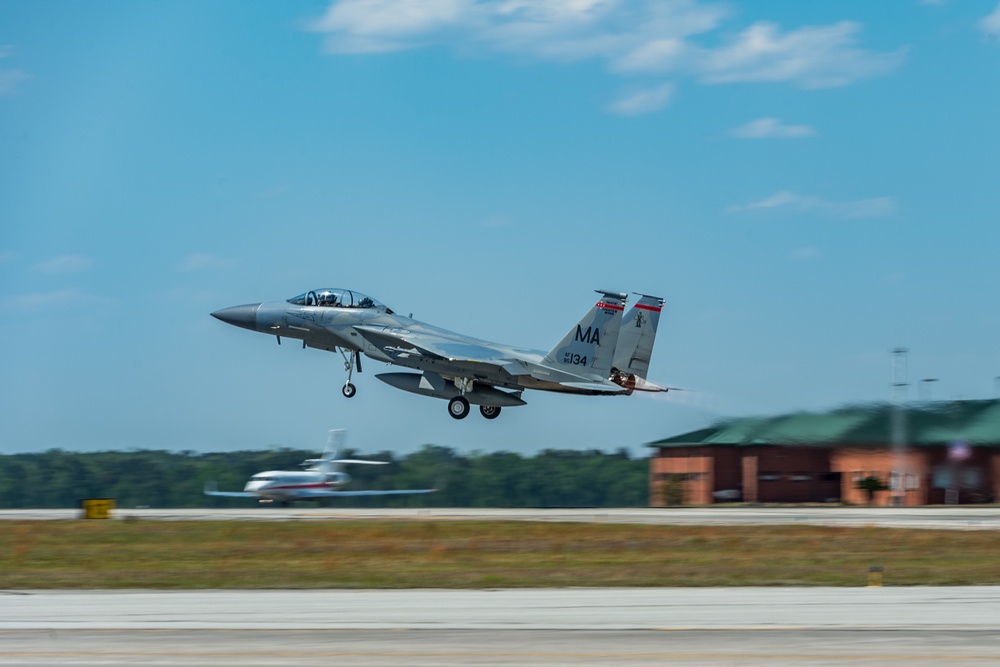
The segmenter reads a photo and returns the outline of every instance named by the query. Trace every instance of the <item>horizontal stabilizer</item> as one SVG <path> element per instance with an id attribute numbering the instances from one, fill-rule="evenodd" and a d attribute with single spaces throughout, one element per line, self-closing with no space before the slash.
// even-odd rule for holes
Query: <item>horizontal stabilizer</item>
<path id="1" fill-rule="evenodd" d="M 616 371 L 612 373 L 611 381 L 625 389 L 629 395 L 634 391 L 655 392 L 667 392 L 672 388 L 662 387 L 646 380 L 638 375 L 632 374 L 626 374 Z"/>
<path id="2" fill-rule="evenodd" d="M 625 390 L 621 387 L 608 384 L 600 383 L 574 382 L 562 382 L 561 386 L 579 390 L 605 394 L 618 394 L 625 393 Z"/>
<path id="3" fill-rule="evenodd" d="M 638 391 L 653 392 L 668 392 L 672 388 L 662 387 L 646 380 L 643 378 L 636 376 L 634 389 Z"/>

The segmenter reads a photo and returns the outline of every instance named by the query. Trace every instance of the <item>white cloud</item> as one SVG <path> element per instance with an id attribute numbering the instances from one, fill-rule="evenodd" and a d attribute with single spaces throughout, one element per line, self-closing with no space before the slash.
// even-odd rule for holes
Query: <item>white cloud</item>
<path id="1" fill-rule="evenodd" d="M 234 264 L 233 260 L 210 253 L 194 253 L 183 259 L 178 268 L 181 271 L 189 272 L 207 270 L 221 270 L 231 268 Z"/>
<path id="2" fill-rule="evenodd" d="M 730 208 L 733 211 L 775 208 L 792 205 L 801 202 L 802 198 L 790 192 L 785 191 L 781 191 L 762 200 L 742 206 Z"/>
<path id="3" fill-rule="evenodd" d="M 694 0 L 434 0 L 335 0 L 310 28 L 325 35 L 325 49 L 334 54 L 380 53 L 443 45 L 466 52 L 483 50 L 564 62 L 592 59 L 601 60 L 610 71 L 625 76 L 691 76 L 706 84 L 745 82 L 787 82 L 807 89 L 845 85 L 864 78 L 887 73 L 902 63 L 906 51 L 876 52 L 858 47 L 859 24 L 846 21 L 824 26 L 808 26 L 784 32 L 772 23 L 758 22 L 717 46 L 705 46 L 693 41 L 706 42 L 731 14 L 728 5 Z"/>
<path id="4" fill-rule="evenodd" d="M 114 303 L 114 299 L 91 294 L 74 287 L 44 292 L 27 293 L 13 296 L 0 300 L 0 305 L 7 307 L 22 308 L 28 309 L 32 308 L 74 305 L 104 305 Z"/>
<path id="5" fill-rule="evenodd" d="M 981 19 L 978 24 L 980 29 L 990 35 L 996 35 L 1000 34 L 1000 5 L 999 3 L 992 13 Z"/>
<path id="6" fill-rule="evenodd" d="M 93 262 L 90 258 L 79 254 L 70 254 L 56 257 L 42 262 L 37 263 L 32 267 L 34 271 L 51 274 L 59 274 L 80 272 L 88 269 L 92 266 Z"/>
<path id="7" fill-rule="evenodd" d="M 826 88 L 846 85 L 858 80 L 887 73 L 901 64 L 905 56 L 904 48 L 890 53 L 878 53 L 858 48 L 856 44 L 856 35 L 861 27 L 855 22 L 845 21 L 828 26 L 808 26 L 782 34 L 777 25 L 760 21 L 744 31 L 731 44 L 718 50 L 705 52 L 699 57 L 696 67 L 705 83 L 715 84 L 745 82 L 789 82 L 804 88 Z"/>
<path id="8" fill-rule="evenodd" d="M 626 116 L 635 116 L 660 110 L 669 104 L 674 90 L 673 85 L 668 83 L 649 89 L 632 92 L 620 98 L 608 107 L 609 111 L 616 114 Z"/>
<path id="9" fill-rule="evenodd" d="M 795 261 L 808 261 L 814 259 L 819 255 L 819 251 L 813 247 L 802 247 L 804 248 L 799 248 L 793 251 L 790 258 Z"/>
<path id="10" fill-rule="evenodd" d="M 756 139 L 761 138 L 800 138 L 814 136 L 815 132 L 812 128 L 806 125 L 787 125 L 782 123 L 780 119 L 774 118 L 759 118 L 731 130 L 731 134 L 736 137 Z"/>
<path id="11" fill-rule="evenodd" d="M 27 73 L 21 70 L 13 69 L 8 70 L 0 70 L 0 95 L 11 95 L 17 93 L 17 87 L 21 82 L 32 78 Z"/>
<path id="12" fill-rule="evenodd" d="M 468 0 L 342 0 L 332 4 L 323 16 L 311 25 L 312 29 L 329 34 L 326 44 L 328 50 L 335 53 L 365 53 L 394 51 L 419 46 L 439 31 L 469 23 L 477 12 L 475 3 Z"/>
<path id="13" fill-rule="evenodd" d="M 691 0 L 512 0 L 337 0 L 331 4 L 323 16 L 311 24 L 310 28 L 326 34 L 325 46 L 331 53 L 380 53 L 439 44 L 467 47 L 479 44 L 496 50 L 559 60 L 576 60 L 581 58 L 622 56 L 646 41 L 696 34 L 713 29 L 726 11 L 720 6 L 701 5 Z"/>
<path id="14" fill-rule="evenodd" d="M 831 201 L 817 196 L 796 194 L 788 191 L 780 191 L 764 199 L 744 205 L 729 207 L 730 213 L 780 209 L 798 213 L 814 213 L 827 217 L 839 219 L 864 219 L 889 216 L 898 209 L 895 197 L 881 197 L 843 202 Z"/>
<path id="15" fill-rule="evenodd" d="M 11 95 L 17 93 L 17 87 L 21 82 L 32 78 L 29 74 L 22 70 L 18 69 L 0 69 L 0 96 L 5 95 Z M 0 58 L 4 58 L 12 56 L 15 48 L 11 45 L 0 45 Z"/>

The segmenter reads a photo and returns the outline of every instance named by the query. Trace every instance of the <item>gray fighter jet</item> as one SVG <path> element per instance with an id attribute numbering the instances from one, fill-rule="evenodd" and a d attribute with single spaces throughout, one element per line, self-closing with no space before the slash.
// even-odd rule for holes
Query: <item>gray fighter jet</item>
<path id="1" fill-rule="evenodd" d="M 643 294 L 623 320 L 627 294 L 598 290 L 600 299 L 551 351 L 529 350 L 472 338 L 402 316 L 370 297 L 349 289 L 316 289 L 284 301 L 233 306 L 211 313 L 215 318 L 232 325 L 276 336 L 280 345 L 282 337 L 302 340 L 303 346 L 341 353 L 348 377 L 341 393 L 350 399 L 357 392 L 352 382 L 353 370 L 362 371 L 361 356 L 421 371 L 385 373 L 375 376 L 394 387 L 414 393 L 449 400 L 448 412 L 454 419 L 465 419 L 474 403 L 486 419 L 495 419 L 504 407 L 526 405 L 521 395 L 524 388 L 590 395 L 627 395 L 636 391 L 664 392 L 668 390 L 645 380 L 663 302 L 662 298 Z"/>

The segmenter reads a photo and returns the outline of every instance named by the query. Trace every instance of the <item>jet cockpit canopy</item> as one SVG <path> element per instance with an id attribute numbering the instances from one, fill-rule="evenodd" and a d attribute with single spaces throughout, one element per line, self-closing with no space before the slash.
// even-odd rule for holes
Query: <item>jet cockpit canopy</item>
<path id="1" fill-rule="evenodd" d="M 310 306 L 345 308 L 374 309 L 380 309 L 392 312 L 383 304 L 360 292 L 338 288 L 323 288 L 304 293 L 288 300 L 291 304 Z"/>

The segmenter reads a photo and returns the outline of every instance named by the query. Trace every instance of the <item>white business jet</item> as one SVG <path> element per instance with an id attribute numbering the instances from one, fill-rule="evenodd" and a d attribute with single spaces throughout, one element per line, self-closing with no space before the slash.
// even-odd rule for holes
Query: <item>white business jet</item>
<path id="1" fill-rule="evenodd" d="M 256 498 L 262 502 L 277 502 L 285 506 L 294 501 L 306 501 L 337 497 L 380 496 L 433 493 L 437 489 L 401 490 L 367 490 L 343 491 L 339 489 L 350 481 L 351 477 L 341 469 L 348 464 L 385 465 L 389 462 L 352 459 L 337 459 L 337 454 L 343 447 L 346 436 L 346 430 L 331 430 L 326 448 L 320 459 L 308 459 L 302 463 L 305 471 L 264 471 L 252 476 L 242 492 L 218 491 L 215 482 L 208 482 L 204 490 L 205 495 L 227 497 L 245 497 Z"/>

